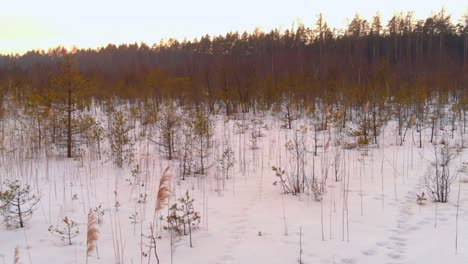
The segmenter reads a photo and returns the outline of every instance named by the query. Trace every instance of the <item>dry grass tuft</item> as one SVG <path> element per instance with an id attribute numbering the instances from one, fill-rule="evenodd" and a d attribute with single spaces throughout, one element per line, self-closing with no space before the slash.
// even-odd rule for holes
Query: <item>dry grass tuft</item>
<path id="1" fill-rule="evenodd" d="M 169 173 L 168 172 L 170 167 L 168 166 L 165 170 L 160 180 L 157 196 L 156 207 L 156 212 L 162 210 L 168 203 L 168 198 L 171 192 L 169 186 L 170 180 L 171 178 Z"/>
<path id="2" fill-rule="evenodd" d="M 87 236 L 87 253 L 88 257 L 92 252 L 94 252 L 96 248 L 96 242 L 99 238 L 99 234 L 98 223 L 96 218 L 92 210 L 90 208 L 88 215 Z"/>
<path id="3" fill-rule="evenodd" d="M 14 264 L 20 264 L 20 257 L 19 248 L 20 247 L 16 246 L 14 256 Z"/>

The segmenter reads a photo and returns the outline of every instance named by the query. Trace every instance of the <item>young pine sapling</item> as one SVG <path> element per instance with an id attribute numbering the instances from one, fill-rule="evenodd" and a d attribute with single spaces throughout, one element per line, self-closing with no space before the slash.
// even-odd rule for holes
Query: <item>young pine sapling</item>
<path id="1" fill-rule="evenodd" d="M 31 218 L 36 206 L 41 199 L 33 193 L 33 191 L 29 185 L 24 185 L 18 180 L 13 181 L 5 181 L 2 187 L 3 191 L 0 191 L 0 212 L 4 218 L 4 222 L 7 227 L 17 227 L 24 228 L 25 222 Z"/>
<path id="2" fill-rule="evenodd" d="M 65 216 L 62 221 L 62 226 L 49 226 L 48 230 L 51 234 L 56 236 L 60 238 L 63 241 L 67 241 L 69 245 L 72 245 L 72 239 L 73 239 L 79 235 L 79 231 L 78 224 L 74 221 Z"/>
<path id="3" fill-rule="evenodd" d="M 173 231 L 180 235 L 189 235 L 190 243 L 190 247 L 193 247 L 192 240 L 192 230 L 198 228 L 200 223 L 201 219 L 199 212 L 195 211 L 193 204 L 194 199 L 190 197 L 187 190 L 183 197 L 179 198 L 178 202 L 172 205 L 169 210 L 169 214 L 166 219 L 168 224 L 165 229 Z"/>

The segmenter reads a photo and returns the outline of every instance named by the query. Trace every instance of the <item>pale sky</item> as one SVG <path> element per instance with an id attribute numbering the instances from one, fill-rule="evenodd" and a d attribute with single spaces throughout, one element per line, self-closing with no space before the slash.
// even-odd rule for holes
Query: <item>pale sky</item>
<path id="1" fill-rule="evenodd" d="M 0 0 L 0 54 L 22 53 L 34 49 L 46 49 L 61 45 L 69 48 L 74 45 L 80 48 L 95 48 L 111 43 L 117 44 L 126 43 L 145 42 L 149 45 L 160 42 L 162 38 L 166 39 L 173 37 L 180 40 L 198 38 L 206 34 L 215 35 L 225 34 L 230 31 L 251 31 L 258 26 L 266 32 L 276 27 L 288 28 L 299 19 L 307 26 L 312 27 L 317 18 L 317 14 L 321 12 L 331 27 L 342 28 L 346 27 L 348 19 L 352 19 L 357 11 L 363 18 L 369 19 L 379 11 L 385 25 L 394 13 L 413 11 L 416 18 L 426 18 L 433 12 L 438 12 L 443 6 L 451 14 L 453 23 L 458 23 L 463 14 L 468 12 L 468 0 L 440 0 L 436 1 L 424 0 L 327 0 L 235 0 L 228 1 L 218 0 L 51 0 Z"/>

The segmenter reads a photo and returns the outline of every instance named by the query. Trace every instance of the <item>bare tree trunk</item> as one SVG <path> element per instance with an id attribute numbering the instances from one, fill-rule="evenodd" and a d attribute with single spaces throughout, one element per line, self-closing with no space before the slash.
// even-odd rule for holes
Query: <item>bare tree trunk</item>
<path id="1" fill-rule="evenodd" d="M 20 204 L 21 204 L 20 197 L 19 199 L 20 195 L 18 195 L 17 204 L 18 214 L 20 227 L 22 228 L 24 227 L 23 218 L 23 217 Z"/>
<path id="2" fill-rule="evenodd" d="M 72 109 L 72 96 L 71 85 L 70 66 L 71 65 L 67 64 L 68 82 L 68 93 L 67 112 L 67 157 L 70 158 L 72 157 L 72 133 L 71 129 Z"/>

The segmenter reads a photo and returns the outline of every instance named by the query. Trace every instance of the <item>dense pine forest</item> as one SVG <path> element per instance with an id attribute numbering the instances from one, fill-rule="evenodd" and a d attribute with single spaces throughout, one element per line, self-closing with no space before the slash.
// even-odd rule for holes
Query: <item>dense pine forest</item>
<path id="1" fill-rule="evenodd" d="M 265 32 L 257 29 L 250 33 L 229 32 L 224 36 L 204 36 L 199 39 L 179 41 L 172 39 L 150 46 L 144 43 L 118 46 L 111 44 L 99 49 L 74 49 L 68 51 L 61 47 L 46 51 L 31 51 L 21 55 L 4 55 L 0 57 L 0 85 L 3 97 L 8 93 L 21 102 L 29 94 L 43 94 L 45 90 L 57 91 L 67 88 L 53 83 L 53 79 L 64 74 L 64 64 L 83 80 L 81 87 L 86 89 L 88 95 L 101 99 L 115 97 L 133 99 L 140 98 L 151 99 L 172 98 L 183 104 L 207 104 L 212 112 L 221 110 L 229 114 L 240 111 L 247 112 L 258 108 L 271 109 L 276 103 L 288 100 L 296 104 L 309 105 L 317 99 L 325 100 L 329 104 L 364 105 L 368 100 L 374 102 L 397 98 L 411 102 L 436 95 L 448 99 L 454 95 L 460 103 L 466 100 L 466 86 L 468 75 L 468 17 L 454 25 L 444 9 L 426 19 L 418 20 L 412 12 L 396 14 L 389 22 L 381 21 L 379 14 L 367 20 L 356 15 L 345 29 L 331 29 L 322 14 L 318 15 L 315 25 L 309 26 L 297 22 L 290 29 Z"/>

